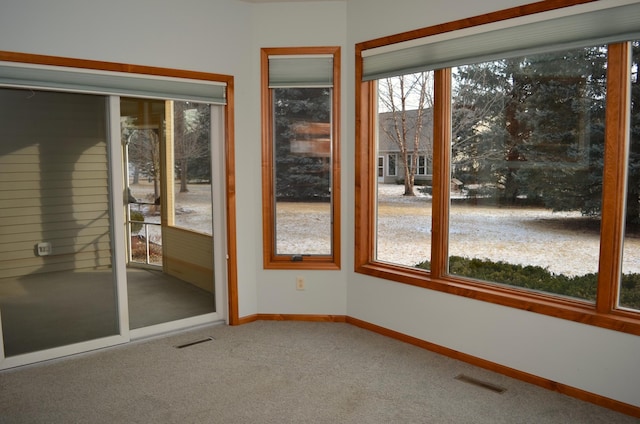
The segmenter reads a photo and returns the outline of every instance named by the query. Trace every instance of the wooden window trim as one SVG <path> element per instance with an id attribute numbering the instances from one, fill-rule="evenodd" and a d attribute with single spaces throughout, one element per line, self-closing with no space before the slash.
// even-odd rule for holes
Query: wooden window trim
<path id="1" fill-rule="evenodd" d="M 265 269 L 297 269 L 320 270 L 340 270 L 341 247 L 340 190 L 340 99 L 341 95 L 340 84 L 341 67 L 340 56 L 340 47 L 284 47 L 282 48 L 261 48 L 261 111 L 262 133 L 262 193 L 263 215 L 263 265 Z M 333 54 L 332 134 L 332 185 L 331 189 L 332 203 L 332 254 L 303 256 L 302 261 L 293 261 L 293 255 L 277 255 L 275 251 L 274 210 L 273 164 L 274 160 L 272 136 L 273 132 L 272 119 L 272 100 L 268 82 L 269 76 L 268 59 L 270 55 L 309 55 L 312 54 Z"/>
<path id="2" fill-rule="evenodd" d="M 613 311 L 617 304 L 618 292 L 617 280 L 622 268 L 622 249 L 624 233 L 625 209 L 625 197 L 619 193 L 626 193 L 626 172 L 628 161 L 626 146 L 629 134 L 629 95 L 630 91 L 628 74 L 630 67 L 629 43 L 609 45 L 608 54 L 607 99 L 611 98 L 618 99 L 613 104 L 607 100 L 605 123 L 605 151 L 603 176 L 604 182 L 602 204 L 609 207 L 602 208 L 601 229 L 601 238 L 598 287 L 596 307 L 599 312 L 606 313 Z"/>
<path id="3" fill-rule="evenodd" d="M 56 66 L 99 71 L 121 72 L 122 73 L 148 75 L 209 81 L 223 82 L 228 85 L 232 85 L 234 77 L 227 75 L 187 70 L 147 66 L 121 63 L 72 58 L 44 55 L 30 54 L 4 51 L 0 51 L 0 61 L 34 64 L 35 65 Z"/>
<path id="4" fill-rule="evenodd" d="M 528 292 L 508 287 L 447 275 L 448 241 L 448 215 L 449 197 L 448 183 L 451 129 L 448 124 L 450 116 L 451 73 L 449 69 L 435 71 L 434 80 L 435 102 L 434 111 L 433 214 L 431 271 L 427 271 L 375 261 L 375 189 L 377 158 L 375 142 L 376 122 L 375 110 L 376 92 L 375 81 L 363 82 L 363 51 L 369 49 L 399 42 L 497 21 L 589 2 L 590 0 L 554 0 L 540 2 L 360 43 L 356 45 L 356 146 L 355 201 L 355 271 L 366 275 L 543 314 L 640 336 L 640 313 L 617 308 L 624 221 L 625 181 L 627 162 L 625 143 L 628 133 L 629 79 L 629 43 L 610 44 L 609 49 L 604 178 L 603 191 L 603 203 L 609 206 L 602 212 L 598 291 L 595 303 L 559 297 L 549 294 Z"/>

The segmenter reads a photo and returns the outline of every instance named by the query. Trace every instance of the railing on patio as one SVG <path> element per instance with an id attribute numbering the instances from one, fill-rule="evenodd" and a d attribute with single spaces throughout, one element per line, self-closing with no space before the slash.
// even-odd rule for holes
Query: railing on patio
<path id="1" fill-rule="evenodd" d="M 161 224 L 144 221 L 131 220 L 127 223 L 130 235 L 129 262 L 131 263 L 158 266 L 162 266 L 162 247 Z"/>

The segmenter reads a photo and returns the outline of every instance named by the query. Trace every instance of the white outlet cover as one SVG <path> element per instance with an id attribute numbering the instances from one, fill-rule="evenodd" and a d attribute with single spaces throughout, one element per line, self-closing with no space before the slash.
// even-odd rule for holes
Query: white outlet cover
<path id="1" fill-rule="evenodd" d="M 37 244 L 37 251 L 39 256 L 46 256 L 51 254 L 51 243 L 49 242 L 42 242 Z"/>

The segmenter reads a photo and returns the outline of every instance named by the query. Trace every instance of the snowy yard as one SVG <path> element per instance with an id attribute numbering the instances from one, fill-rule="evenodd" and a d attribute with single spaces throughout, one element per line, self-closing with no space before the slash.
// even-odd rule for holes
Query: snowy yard
<path id="1" fill-rule="evenodd" d="M 516 264 L 541 266 L 556 274 L 579 275 L 597 271 L 599 248 L 598 225 L 574 212 L 553 213 L 545 209 L 520 207 L 508 208 L 462 205 L 454 203 L 450 215 L 450 255 L 473 257 Z M 428 196 L 418 194 L 415 198 L 402 196 L 404 187 L 400 185 L 381 185 L 379 189 L 377 252 L 378 260 L 411 266 L 430 258 L 431 230 L 431 203 Z M 278 251 L 286 253 L 327 253 L 329 244 L 328 203 L 278 203 Z M 177 193 L 177 208 L 176 219 L 179 225 L 199 231 L 211 233 L 211 221 L 210 208 L 211 194 L 209 185 L 189 185 L 189 193 Z M 625 241 L 625 249 L 623 269 L 625 273 L 640 272 L 640 238 L 628 237 Z M 152 186 L 132 186 L 133 195 L 148 202 Z M 150 216 L 147 220 L 159 222 L 159 216 Z M 354 218 L 342 215 L 348 222 Z"/>
<path id="2" fill-rule="evenodd" d="M 188 184 L 189 191 L 185 193 L 179 193 L 179 185 L 176 185 L 175 216 L 175 225 L 180 227 L 207 234 L 212 234 L 212 218 L 211 197 L 212 199 L 211 186 L 208 184 Z M 146 222 L 160 224 L 160 207 L 153 204 L 154 202 L 154 193 L 153 184 L 145 181 L 138 184 L 131 184 L 131 193 L 141 204 L 131 204 L 131 211 L 140 211 L 145 217 Z M 148 228 L 150 241 L 161 244 L 161 237 L 159 225 L 149 225 Z M 145 230 L 141 230 L 141 236 Z"/>
<path id="3" fill-rule="evenodd" d="M 484 206 L 472 206 L 454 202 L 450 212 L 449 256 L 473 257 L 516 264 L 541 266 L 556 274 L 575 275 L 597 272 L 599 249 L 599 236 L 597 223 L 574 212 L 562 212 L 554 213 L 546 209 L 520 207 L 508 208 Z M 378 259 L 411 266 L 430 258 L 431 218 L 431 203 L 428 196 L 420 195 L 414 198 L 402 196 L 404 185 L 381 185 L 379 189 L 378 232 Z M 625 273 L 640 272 L 640 240 L 634 237 L 625 239 L 625 254 L 623 269 Z"/>

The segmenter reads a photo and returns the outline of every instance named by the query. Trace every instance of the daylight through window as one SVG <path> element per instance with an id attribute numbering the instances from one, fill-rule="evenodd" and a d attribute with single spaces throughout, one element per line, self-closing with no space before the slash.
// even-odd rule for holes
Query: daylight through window
<path id="1" fill-rule="evenodd" d="M 334 193 L 339 193 L 337 116 L 339 94 L 339 49 L 333 48 L 263 49 L 263 199 L 265 268 L 331 268 L 339 265 L 338 197 Z"/>
<path id="2" fill-rule="evenodd" d="M 421 263 L 427 268 L 431 253 L 431 195 L 432 177 L 431 170 L 427 166 L 427 157 L 432 157 L 433 111 L 433 72 L 403 75 L 379 80 L 377 85 L 378 101 L 378 123 L 377 148 L 379 157 L 387 157 L 387 169 L 377 179 L 376 228 L 376 259 L 387 263 L 411 266 Z"/>
<path id="3" fill-rule="evenodd" d="M 619 14 L 619 27 L 600 28 L 598 34 L 583 33 L 571 39 L 549 40 L 549 21 L 531 18 L 537 23 L 522 28 L 528 35 L 503 44 L 504 51 L 494 51 L 471 35 L 456 39 L 455 29 L 467 28 L 468 22 L 461 21 L 423 30 L 426 36 L 418 42 L 414 32 L 356 45 L 362 82 L 357 88 L 356 270 L 361 273 L 639 334 L 640 290 L 640 184 L 637 177 L 640 137 L 638 121 L 640 48 L 629 17 L 640 14 L 638 4 L 607 10 L 598 5 L 582 5 L 574 15 L 568 12 L 555 23 L 584 30 L 584 21 Z M 493 20 L 545 12 L 545 4 L 535 3 L 524 9 L 513 9 L 481 17 L 488 28 Z M 498 39 L 521 30 L 517 24 L 496 29 L 479 29 L 479 40 Z M 449 40 L 429 42 L 429 37 L 444 29 L 451 31 Z M 391 42 L 404 46 L 395 50 L 389 47 Z M 444 45 L 458 50 L 439 50 Z"/>
<path id="4" fill-rule="evenodd" d="M 526 288 L 595 302 L 599 254 L 599 240 L 604 142 L 607 49 L 604 45 L 468 65 L 452 69 L 452 106 L 451 169 L 452 189 L 450 193 L 449 224 L 449 274 Z"/>

